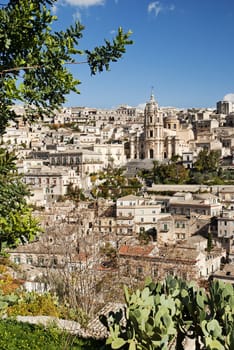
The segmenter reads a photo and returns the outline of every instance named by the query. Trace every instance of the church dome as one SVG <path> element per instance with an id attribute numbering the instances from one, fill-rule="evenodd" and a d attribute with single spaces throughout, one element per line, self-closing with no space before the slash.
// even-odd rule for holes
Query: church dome
<path id="1" fill-rule="evenodd" d="M 180 129 L 179 128 L 180 123 L 176 115 L 168 115 L 168 116 L 164 118 L 164 127 L 167 129 L 176 130 Z"/>
<path id="2" fill-rule="evenodd" d="M 151 94 L 150 101 L 149 100 L 146 104 L 145 111 L 147 113 L 154 113 L 154 111 L 158 111 L 158 104 L 156 100 L 155 99 L 153 94 Z"/>

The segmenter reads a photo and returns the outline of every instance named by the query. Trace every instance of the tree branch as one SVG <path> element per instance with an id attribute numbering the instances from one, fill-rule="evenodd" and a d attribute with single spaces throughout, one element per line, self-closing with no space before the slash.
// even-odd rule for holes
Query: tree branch
<path id="1" fill-rule="evenodd" d="M 1 72 L 0 70 L 0 75 L 3 75 L 11 72 L 23 70 L 35 69 L 45 67 L 42 65 L 36 65 L 34 66 L 27 66 L 11 68 L 2 70 Z M 75 62 L 69 61 L 67 62 L 65 62 L 64 65 L 71 64 L 86 64 L 89 62 L 87 61 Z"/>

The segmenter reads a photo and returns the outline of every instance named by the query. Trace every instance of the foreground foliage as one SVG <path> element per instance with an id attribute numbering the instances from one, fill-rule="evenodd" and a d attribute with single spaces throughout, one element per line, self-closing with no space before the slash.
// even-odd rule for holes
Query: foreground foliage
<path id="1" fill-rule="evenodd" d="M 36 219 L 32 215 L 32 211 L 27 203 L 26 198 L 30 193 L 26 185 L 22 181 L 21 177 L 17 170 L 16 163 L 16 157 L 14 152 L 10 152 L 0 147 L 0 253 L 4 247 L 14 247 L 20 243 L 26 243 L 33 239 L 36 234 L 40 232 L 40 228 Z"/>
<path id="2" fill-rule="evenodd" d="M 9 121 L 17 121 L 17 115 L 13 107 L 17 100 L 24 105 L 27 117 L 33 120 L 35 116 L 53 115 L 65 102 L 65 96 L 72 91 L 79 93 L 77 86 L 81 81 L 75 79 L 68 69 L 68 65 L 81 62 L 77 62 L 77 57 L 82 57 L 82 63 L 89 64 L 91 75 L 109 68 L 110 62 L 116 62 L 124 54 L 126 46 L 133 42 L 129 39 L 131 32 L 125 33 L 121 27 L 112 42 L 105 40 L 105 44 L 95 48 L 91 51 L 78 49 L 83 34 L 84 26 L 78 21 L 63 31 L 56 32 L 51 29 L 57 17 L 52 15 L 50 8 L 57 0 L 9 0 L 4 4 L 0 4 L 0 45 L 1 49 L 0 56 L 0 135 L 4 134 Z M 37 234 L 38 228 L 25 199 L 29 194 L 27 187 L 23 183 L 17 173 L 15 165 L 16 156 L 0 148 L 0 252 L 4 243 L 8 247 L 16 246 L 19 242 L 23 243 L 29 241 Z"/>
<path id="3" fill-rule="evenodd" d="M 15 114 L 11 107 L 17 99 L 26 105 L 29 109 L 29 114 L 36 110 L 37 114 L 51 114 L 65 102 L 65 96 L 72 91 L 79 93 L 77 86 L 81 81 L 74 78 L 67 66 L 74 63 L 88 63 L 92 75 L 109 68 L 110 62 L 114 62 L 121 58 L 127 45 L 133 42 L 129 40 L 130 32 L 126 33 L 120 28 L 112 42 L 105 40 L 105 44 L 95 48 L 91 51 L 78 49 L 83 34 L 84 26 L 78 21 L 63 31 L 56 32 L 52 30 L 53 24 L 58 18 L 51 14 L 50 6 L 54 4 L 57 0 L 9 0 L 6 5 L 0 4 L 0 45 L 1 49 L 0 58 L 0 135 L 4 132 L 7 122 L 15 118 Z M 77 57 L 82 57 L 81 61 L 77 62 Z"/>
<path id="4" fill-rule="evenodd" d="M 2 320 L 0 323 L 0 349 L 5 350 L 65 350 L 63 349 L 72 350 L 96 350 L 101 349 L 102 343 L 92 339 L 82 339 L 78 337 L 61 331 L 51 325 L 48 329 L 40 325 L 35 325 L 26 323 L 22 323 L 11 320 Z"/>
<path id="5" fill-rule="evenodd" d="M 125 288 L 126 309 L 115 313 L 110 313 L 109 317 L 102 316 L 101 320 L 110 331 L 110 335 L 107 340 L 107 344 L 111 344 L 112 349 L 147 350 L 154 350 L 158 349 L 167 350 L 174 342 L 175 350 L 184 350 L 184 339 L 189 338 L 194 339 L 196 350 L 202 349 L 211 350 L 226 350 L 234 348 L 234 290 L 232 285 L 217 281 L 214 281 L 210 286 L 208 291 L 193 284 L 170 276 L 163 283 L 159 282 L 154 283 L 151 279 L 147 279 L 144 290 L 137 290 L 131 293 Z"/>

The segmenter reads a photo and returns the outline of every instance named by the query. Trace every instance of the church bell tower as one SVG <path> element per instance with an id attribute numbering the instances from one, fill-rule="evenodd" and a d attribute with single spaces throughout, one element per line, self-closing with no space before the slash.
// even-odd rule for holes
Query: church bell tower
<path id="1" fill-rule="evenodd" d="M 144 154 L 146 159 L 158 160 L 159 161 L 163 160 L 164 156 L 164 151 L 163 128 L 163 119 L 162 112 L 159 110 L 157 101 L 156 101 L 152 91 L 150 99 L 146 104 L 144 114 Z"/>

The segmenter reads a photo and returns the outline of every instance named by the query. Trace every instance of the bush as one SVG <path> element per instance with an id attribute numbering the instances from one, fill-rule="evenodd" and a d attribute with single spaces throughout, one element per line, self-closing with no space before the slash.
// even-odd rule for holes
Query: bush
<path id="1" fill-rule="evenodd" d="M 2 320 L 0 323 L 0 349 L 3 350 L 97 350 L 102 348 L 103 342 L 90 339 L 86 340 L 59 330 L 56 328 L 51 327 L 47 329 L 43 326 L 39 325 L 34 325 L 26 323 L 22 323 L 12 320 Z"/>

